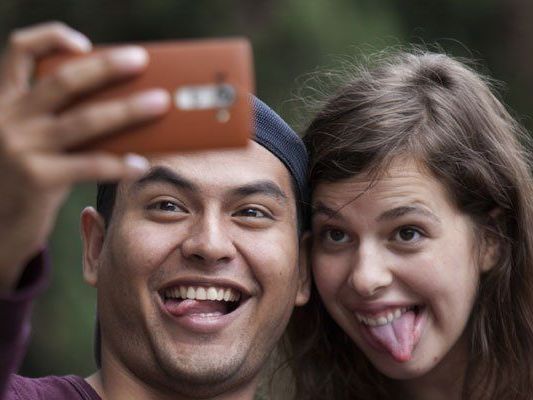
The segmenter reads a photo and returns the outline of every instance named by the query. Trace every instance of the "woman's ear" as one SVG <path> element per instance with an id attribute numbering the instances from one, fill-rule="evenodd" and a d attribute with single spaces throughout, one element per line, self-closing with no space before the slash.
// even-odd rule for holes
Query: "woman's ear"
<path id="1" fill-rule="evenodd" d="M 311 232 L 307 231 L 302 237 L 300 241 L 299 256 L 299 285 L 295 303 L 296 306 L 301 306 L 307 303 L 310 297 L 311 285 L 311 279 L 310 256 L 312 240 Z"/>
<path id="2" fill-rule="evenodd" d="M 489 212 L 489 222 L 488 227 L 485 227 L 483 233 L 480 260 L 480 270 L 482 273 L 490 271 L 497 264 L 500 259 L 502 251 L 502 242 L 500 224 L 503 211 L 499 208 L 495 208 Z"/>
<path id="3" fill-rule="evenodd" d="M 100 259 L 103 246 L 105 231 L 105 224 L 101 215 L 92 207 L 86 207 L 81 214 L 81 229 L 83 244 L 83 272 L 84 280 L 90 285 L 94 287 L 97 285 L 98 279 L 98 271 L 100 263 Z"/>

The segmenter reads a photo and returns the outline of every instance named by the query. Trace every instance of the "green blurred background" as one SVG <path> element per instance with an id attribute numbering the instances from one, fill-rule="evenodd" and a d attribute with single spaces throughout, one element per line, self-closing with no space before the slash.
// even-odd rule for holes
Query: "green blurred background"
<path id="1" fill-rule="evenodd" d="M 0 0 L 0 34 L 3 43 L 12 29 L 47 20 L 60 20 L 87 34 L 95 43 L 241 35 L 246 36 L 252 40 L 256 65 L 257 93 L 291 123 L 302 120 L 303 111 L 293 100 L 298 89 L 305 81 L 303 75 L 321 68 L 335 67 L 339 60 L 357 53 L 379 50 L 391 45 L 413 43 L 430 45 L 437 43 L 451 55 L 472 57 L 480 61 L 484 72 L 505 83 L 500 94 L 524 125 L 532 129 L 531 115 L 533 80 L 533 1 L 528 0 L 226 0 L 115 0 L 111 1 L 85 0 L 40 1 L 36 0 Z M 21 372 L 30 376 L 73 373 L 87 375 L 94 369 L 92 346 L 95 294 L 81 279 L 81 244 L 79 236 L 79 213 L 85 205 L 94 204 L 95 192 L 93 185 L 83 185 L 76 188 L 61 212 L 51 242 L 51 250 L 54 267 L 51 287 L 36 303 L 33 320 L 33 340 Z"/>

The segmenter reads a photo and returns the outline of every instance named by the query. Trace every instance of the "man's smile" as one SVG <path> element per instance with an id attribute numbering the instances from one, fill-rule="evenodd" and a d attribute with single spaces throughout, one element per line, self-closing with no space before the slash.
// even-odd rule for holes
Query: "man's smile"
<path id="1" fill-rule="evenodd" d="M 181 326 L 188 330 L 200 333 L 214 333 L 224 328 L 234 319 L 235 313 L 251 296 L 248 291 L 236 285 L 223 282 L 200 282 L 192 280 L 184 280 L 180 282 L 175 282 L 158 291 L 162 307 L 165 313 L 170 315 Z"/>

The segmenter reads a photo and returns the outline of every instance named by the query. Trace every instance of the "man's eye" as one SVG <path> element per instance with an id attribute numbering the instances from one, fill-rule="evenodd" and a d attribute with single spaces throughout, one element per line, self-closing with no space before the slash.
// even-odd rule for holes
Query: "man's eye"
<path id="1" fill-rule="evenodd" d="M 339 229 L 329 229 L 324 232 L 324 234 L 325 238 L 330 242 L 338 244 L 341 243 L 345 243 L 349 241 L 349 236 L 343 231 Z"/>
<path id="2" fill-rule="evenodd" d="M 415 242 L 419 240 L 423 237 L 422 233 L 417 229 L 412 227 L 406 227 L 399 229 L 396 233 L 394 239 L 399 242 L 404 242 L 406 243 L 411 242 Z"/>
<path id="3" fill-rule="evenodd" d="M 263 211 L 256 208 L 247 208 L 240 210 L 233 215 L 237 216 L 253 218 L 265 218 L 269 217 L 266 212 L 263 212 Z"/>
<path id="4" fill-rule="evenodd" d="M 175 203 L 171 201 L 159 201 L 157 202 L 152 204 L 147 208 L 149 209 L 162 211 L 167 212 L 182 212 L 185 210 L 184 209 Z"/>

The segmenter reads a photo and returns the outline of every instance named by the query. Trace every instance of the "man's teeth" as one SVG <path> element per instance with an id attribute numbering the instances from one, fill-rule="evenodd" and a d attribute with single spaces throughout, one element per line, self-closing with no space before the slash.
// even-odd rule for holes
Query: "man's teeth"
<path id="1" fill-rule="evenodd" d="M 399 307 L 392 310 L 385 314 L 381 315 L 378 317 L 373 317 L 365 316 L 359 313 L 355 313 L 358 320 L 363 323 L 370 326 L 380 326 L 388 324 L 399 317 L 406 312 L 413 309 L 413 307 Z"/>
<path id="2" fill-rule="evenodd" d="M 240 293 L 233 289 L 229 288 L 206 287 L 180 286 L 165 290 L 164 295 L 167 298 L 189 299 L 194 300 L 213 300 L 230 302 L 234 302 L 240 300 Z"/>

